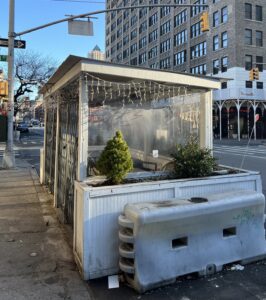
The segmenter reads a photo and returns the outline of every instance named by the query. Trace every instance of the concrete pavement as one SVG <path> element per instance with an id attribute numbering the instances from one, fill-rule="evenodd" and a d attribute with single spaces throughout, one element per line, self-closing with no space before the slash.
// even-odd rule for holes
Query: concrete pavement
<path id="1" fill-rule="evenodd" d="M 18 167 L 14 170 L 0 170 L 0 286 L 0 300 L 11 300 L 17 299 L 22 300 L 41 299 L 45 300 L 56 299 L 91 299 L 89 293 L 87 284 L 81 280 L 72 255 L 72 249 L 67 242 L 66 233 L 63 227 L 58 222 L 51 201 L 51 197 L 39 183 L 39 178 L 34 170 L 24 161 L 17 160 L 16 162 Z"/>

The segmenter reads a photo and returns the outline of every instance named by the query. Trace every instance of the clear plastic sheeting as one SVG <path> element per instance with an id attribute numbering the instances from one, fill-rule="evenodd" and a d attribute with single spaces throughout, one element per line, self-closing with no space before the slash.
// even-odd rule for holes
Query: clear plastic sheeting
<path id="1" fill-rule="evenodd" d="M 185 87 L 160 84 L 153 82 L 130 82 L 126 83 L 106 81 L 87 75 L 86 78 L 89 96 L 89 156 L 96 160 L 108 140 L 114 135 L 117 130 L 121 130 L 130 148 L 134 162 L 138 161 L 146 163 L 153 162 L 156 155 L 159 160 L 165 160 L 160 166 L 164 165 L 170 160 L 176 144 L 180 143 L 183 144 L 191 135 L 199 137 L 200 101 L 201 96 L 200 93 L 192 93 Z"/>

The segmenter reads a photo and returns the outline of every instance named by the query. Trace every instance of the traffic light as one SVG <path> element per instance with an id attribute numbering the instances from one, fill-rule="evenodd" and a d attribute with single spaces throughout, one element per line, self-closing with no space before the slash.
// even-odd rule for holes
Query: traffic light
<path id="1" fill-rule="evenodd" d="M 210 27 L 209 29 L 209 17 L 208 12 L 203 12 L 200 18 L 201 24 L 201 32 L 204 32 L 209 31 Z"/>
<path id="2" fill-rule="evenodd" d="M 256 68 L 253 68 L 254 80 L 259 80 L 259 70 L 256 66 Z"/>
<path id="3" fill-rule="evenodd" d="M 0 81 L 0 96 L 3 96 L 4 97 L 8 95 L 8 82 L 6 81 Z"/>
<path id="4" fill-rule="evenodd" d="M 256 66 L 256 68 L 252 68 L 249 73 L 249 79 L 250 81 L 259 80 L 259 70 Z"/>

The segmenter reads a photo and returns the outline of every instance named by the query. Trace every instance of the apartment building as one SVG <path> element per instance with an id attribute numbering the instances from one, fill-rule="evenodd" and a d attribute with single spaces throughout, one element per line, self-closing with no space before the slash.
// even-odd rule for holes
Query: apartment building
<path id="1" fill-rule="evenodd" d="M 247 138 L 252 134 L 253 138 L 266 138 L 266 94 L 265 90 L 266 80 L 265 64 L 266 60 L 266 26 L 266 5 L 265 0 L 174 0 L 170 1 L 146 0 L 118 0 L 106 2 L 107 8 L 115 8 L 131 6 L 131 9 L 126 9 L 116 12 L 111 12 L 106 15 L 106 60 L 112 62 L 139 66 L 157 69 L 166 69 L 205 75 L 222 77 L 231 79 L 222 84 L 222 89 L 214 92 L 214 138 Z M 210 31 L 202 33 L 200 18 L 204 10 L 208 11 Z M 209 7 L 168 7 L 168 3 L 175 4 L 207 4 Z M 249 80 L 249 72 L 254 67 L 259 67 L 259 80 L 253 81 Z M 162 8 L 154 7 L 134 8 L 135 5 L 166 4 Z M 255 123 L 255 114 L 259 114 L 259 120 Z"/>

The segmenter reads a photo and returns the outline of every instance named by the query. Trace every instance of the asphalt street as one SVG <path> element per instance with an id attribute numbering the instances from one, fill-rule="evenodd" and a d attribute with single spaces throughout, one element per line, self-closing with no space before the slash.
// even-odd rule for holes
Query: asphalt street
<path id="1" fill-rule="evenodd" d="M 242 168 L 247 170 L 258 171 L 261 173 L 262 181 L 263 192 L 266 197 L 266 167 L 265 169 L 266 163 L 266 145 L 262 144 L 252 145 L 247 146 L 247 144 L 238 145 L 222 144 L 218 144 L 214 144 L 214 157 L 216 157 L 219 164 L 240 168 L 242 164 Z"/>
<path id="2" fill-rule="evenodd" d="M 25 160 L 30 164 L 36 168 L 38 174 L 39 176 L 40 170 L 40 150 L 43 146 L 44 132 L 44 128 L 42 127 L 31 127 L 33 128 L 29 128 L 29 132 L 27 133 L 21 133 L 20 140 L 19 142 L 15 142 L 16 149 L 15 147 L 16 158 L 17 157 L 18 157 Z"/>

